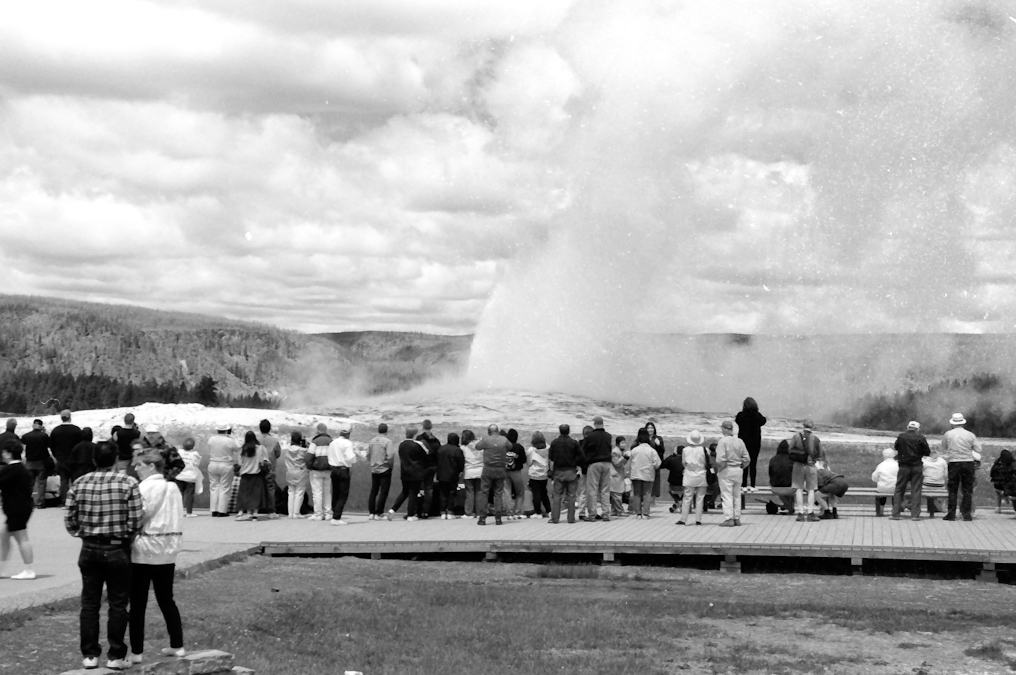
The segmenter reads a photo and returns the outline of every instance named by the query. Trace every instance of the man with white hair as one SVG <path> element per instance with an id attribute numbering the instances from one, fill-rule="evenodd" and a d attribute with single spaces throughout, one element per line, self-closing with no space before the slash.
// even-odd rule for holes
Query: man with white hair
<path id="1" fill-rule="evenodd" d="M 963 492 L 960 508 L 963 521 L 972 521 L 972 498 L 975 474 L 975 462 L 981 458 L 981 446 L 975 435 L 964 428 L 966 421 L 962 413 L 954 413 L 949 421 L 953 428 L 944 434 L 942 442 L 942 453 L 948 463 L 948 508 L 944 521 L 955 521 L 958 493 L 961 487 Z"/>
<path id="2" fill-rule="evenodd" d="M 923 478 L 923 458 L 931 455 L 930 447 L 924 435 L 919 432 L 920 424 L 916 421 L 910 421 L 905 432 L 901 433 L 895 441 L 895 447 L 899 467 L 895 489 L 891 519 L 899 520 L 903 505 L 903 499 L 908 487 L 911 495 L 911 520 L 919 520 L 920 516 Z"/>

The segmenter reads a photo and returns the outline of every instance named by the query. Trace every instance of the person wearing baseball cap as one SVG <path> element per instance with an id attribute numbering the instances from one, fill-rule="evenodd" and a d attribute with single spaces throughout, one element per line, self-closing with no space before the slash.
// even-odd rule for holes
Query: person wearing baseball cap
<path id="1" fill-rule="evenodd" d="M 975 460 L 981 455 L 981 446 L 975 435 L 964 428 L 966 421 L 962 413 L 954 413 L 949 421 L 953 428 L 944 434 L 941 445 L 941 454 L 945 456 L 948 463 L 948 503 L 947 514 L 942 520 L 954 521 L 959 493 L 961 486 L 963 492 L 960 510 L 964 521 L 973 521 L 972 506 L 975 472 Z"/>
<path id="2" fill-rule="evenodd" d="M 903 505 L 903 499 L 908 487 L 911 495 L 911 520 L 919 520 L 920 515 L 923 478 L 923 458 L 931 455 L 930 447 L 924 435 L 919 432 L 920 424 L 916 421 L 909 421 L 906 431 L 899 435 L 893 446 L 897 453 L 898 468 L 891 519 L 899 520 Z"/>
<path id="3" fill-rule="evenodd" d="M 227 423 L 223 422 L 216 425 L 216 434 L 210 437 L 207 442 L 209 453 L 208 471 L 209 481 L 210 503 L 209 507 L 212 517 L 227 517 L 234 476 L 233 468 L 238 462 L 239 446 L 235 439 L 231 437 L 231 426 Z"/>
<path id="4" fill-rule="evenodd" d="M 725 527 L 740 526 L 741 504 L 741 485 L 743 477 L 743 471 L 750 463 L 751 459 L 746 446 L 742 440 L 734 435 L 733 423 L 729 420 L 724 420 L 721 425 L 722 437 L 717 444 L 715 464 L 722 501 L 724 521 L 719 525 Z"/>

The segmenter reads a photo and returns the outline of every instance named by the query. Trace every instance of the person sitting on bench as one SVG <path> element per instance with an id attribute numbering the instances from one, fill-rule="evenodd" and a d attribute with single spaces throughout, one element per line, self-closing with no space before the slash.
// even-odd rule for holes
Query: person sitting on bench
<path id="1" fill-rule="evenodd" d="M 872 475 L 872 481 L 876 483 L 877 492 L 884 496 L 875 496 L 876 516 L 881 518 L 884 514 L 883 509 L 888 497 L 892 496 L 895 491 L 899 468 L 896 458 L 896 449 L 887 448 L 882 451 L 883 461 L 878 465 Z"/>
<path id="2" fill-rule="evenodd" d="M 922 484 L 923 488 L 937 489 L 941 490 L 945 488 L 948 469 L 948 464 L 946 460 L 943 456 L 937 454 L 930 457 L 925 457 L 921 460 L 924 466 Z M 927 496 L 926 501 L 929 518 L 933 518 L 935 512 L 940 512 L 945 510 L 940 503 L 936 501 L 937 497 Z"/>
<path id="3" fill-rule="evenodd" d="M 771 458 L 768 467 L 770 489 L 774 496 L 779 498 L 781 504 L 770 500 L 766 505 L 767 513 L 774 514 L 780 513 L 795 514 L 795 491 L 792 485 L 792 476 L 794 463 L 789 456 L 789 442 L 785 439 L 778 444 L 775 455 Z"/>

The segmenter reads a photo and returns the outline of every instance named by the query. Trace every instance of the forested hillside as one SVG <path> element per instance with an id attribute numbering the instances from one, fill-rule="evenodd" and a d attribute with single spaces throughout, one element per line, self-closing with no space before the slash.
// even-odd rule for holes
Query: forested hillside
<path id="1" fill-rule="evenodd" d="M 42 412 L 57 406 L 78 409 L 138 404 L 145 401 L 218 403 L 226 405 L 270 405 L 289 399 L 285 405 L 299 405 L 335 397 L 390 391 L 419 383 L 438 372 L 462 366 L 464 359 L 443 357 L 436 346 L 422 358 L 412 350 L 413 337 L 401 339 L 402 356 L 390 362 L 388 353 L 370 346 L 371 342 L 390 343 L 385 333 L 360 333 L 350 340 L 312 336 L 264 325 L 203 316 L 45 298 L 0 295 L 0 411 L 24 414 Z"/>

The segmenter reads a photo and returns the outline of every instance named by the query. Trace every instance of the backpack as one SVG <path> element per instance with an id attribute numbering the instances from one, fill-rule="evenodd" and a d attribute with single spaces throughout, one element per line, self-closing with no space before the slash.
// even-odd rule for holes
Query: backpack
<path id="1" fill-rule="evenodd" d="M 792 461 L 800 463 L 807 463 L 812 454 L 814 446 L 813 436 L 809 438 L 809 447 L 805 449 L 803 438 L 800 433 L 794 435 L 788 450 L 789 457 Z"/>

